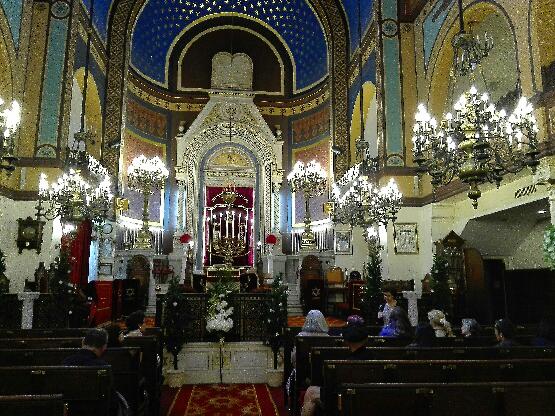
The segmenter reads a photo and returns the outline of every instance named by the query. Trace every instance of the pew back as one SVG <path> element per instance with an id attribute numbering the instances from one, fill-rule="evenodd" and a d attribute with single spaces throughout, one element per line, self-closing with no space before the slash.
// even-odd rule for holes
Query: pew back
<path id="1" fill-rule="evenodd" d="M 51 395 L 26 395 L 0 396 L 0 415 L 35 416 L 65 416 L 66 407 L 62 394 L 55 394 Z"/>
<path id="2" fill-rule="evenodd" d="M 0 367 L 0 395 L 51 394 L 62 394 L 65 401 L 69 403 L 71 414 L 83 416 L 108 416 L 112 385 L 112 374 L 110 366 L 90 367 L 46 366 L 23 367 Z"/>
<path id="3" fill-rule="evenodd" d="M 519 415 L 534 416 L 543 416 L 552 414 L 555 409 L 555 382 L 542 382 L 522 383 L 463 383 L 443 384 L 429 383 L 407 384 L 345 384 L 339 396 L 338 405 L 339 415 L 351 416 L 368 414 L 370 408 L 373 414 L 384 414 L 430 416 L 468 416 L 469 411 L 479 416 L 515 416 Z"/>
<path id="4" fill-rule="evenodd" d="M 321 397 L 326 409 L 336 409 L 337 394 L 342 384 L 351 383 L 359 384 L 366 383 L 458 383 L 526 381 L 555 381 L 555 359 L 525 359 L 523 360 L 499 360 L 429 361 L 325 361 L 323 370 L 324 376 L 321 391 Z M 329 410 L 327 414 L 336 414 Z"/>

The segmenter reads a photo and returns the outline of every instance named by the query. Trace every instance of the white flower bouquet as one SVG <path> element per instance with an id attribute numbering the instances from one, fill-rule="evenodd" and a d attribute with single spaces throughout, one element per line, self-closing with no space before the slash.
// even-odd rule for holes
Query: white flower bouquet
<path id="1" fill-rule="evenodd" d="M 229 289 L 227 285 L 220 282 L 210 289 L 210 295 L 208 303 L 207 323 L 206 326 L 207 331 L 216 333 L 220 339 L 233 328 L 234 321 L 231 317 L 235 308 L 230 307 L 226 297 L 233 292 Z"/>

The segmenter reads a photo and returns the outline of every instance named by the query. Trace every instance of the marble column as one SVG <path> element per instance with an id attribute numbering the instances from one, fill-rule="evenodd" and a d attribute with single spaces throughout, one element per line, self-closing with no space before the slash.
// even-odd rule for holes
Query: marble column
<path id="1" fill-rule="evenodd" d="M 33 323 L 34 305 L 34 301 L 40 297 L 40 293 L 36 292 L 23 292 L 18 294 L 18 299 L 23 302 L 22 306 L 21 329 L 31 329 Z"/>

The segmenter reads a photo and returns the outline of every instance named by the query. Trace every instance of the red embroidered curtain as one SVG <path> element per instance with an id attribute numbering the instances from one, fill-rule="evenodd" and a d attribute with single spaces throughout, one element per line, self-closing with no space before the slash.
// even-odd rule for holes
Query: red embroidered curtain
<path id="1" fill-rule="evenodd" d="M 89 262 L 90 248 L 92 233 L 92 223 L 88 220 L 84 220 L 78 227 L 75 233 L 75 237 L 72 241 L 68 235 L 62 237 L 62 249 L 68 252 L 71 268 L 70 281 L 78 287 L 84 287 L 88 284 Z"/>
<path id="2" fill-rule="evenodd" d="M 252 187 L 236 187 L 235 192 L 241 197 L 237 198 L 236 204 L 240 204 L 249 209 L 249 215 L 246 235 L 247 247 L 247 254 L 243 256 L 234 258 L 233 263 L 234 266 L 252 266 L 254 258 L 253 227 L 253 221 L 254 193 Z M 208 208 L 212 208 L 224 202 L 221 198 L 215 198 L 225 189 L 222 187 L 206 187 L 204 235 L 205 242 L 204 263 L 205 266 L 224 263 L 224 258 L 213 253 L 210 253 L 210 242 L 212 238 L 213 228 L 210 224 L 207 217 Z M 236 216 L 234 223 L 234 229 L 238 230 L 239 224 L 239 220 Z M 224 208 L 215 212 L 225 212 Z M 240 222 L 244 224 L 244 219 Z"/>

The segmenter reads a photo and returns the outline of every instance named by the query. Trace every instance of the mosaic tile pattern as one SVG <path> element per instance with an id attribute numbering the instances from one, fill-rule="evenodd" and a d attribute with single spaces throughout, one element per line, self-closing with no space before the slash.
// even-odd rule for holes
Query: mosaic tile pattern
<path id="1" fill-rule="evenodd" d="M 15 47 L 18 48 L 19 44 L 19 36 L 21 24 L 21 19 L 23 4 L 23 0 L 0 0 L 0 4 L 7 18 L 10 28 Z"/>
<path id="2" fill-rule="evenodd" d="M 107 30 L 109 17 L 109 13 L 112 1 L 113 0 L 94 0 L 94 7 L 93 24 L 100 36 L 102 40 L 106 43 L 107 39 Z M 91 8 L 91 0 L 82 0 L 85 7 L 89 12 Z"/>
<path id="3" fill-rule="evenodd" d="M 348 22 L 350 42 L 350 48 L 351 54 L 357 49 L 359 40 L 358 25 L 359 5 L 360 3 L 361 31 L 361 38 L 363 37 L 371 22 L 373 17 L 372 10 L 373 4 L 373 0 L 341 0 L 346 13 Z"/>

